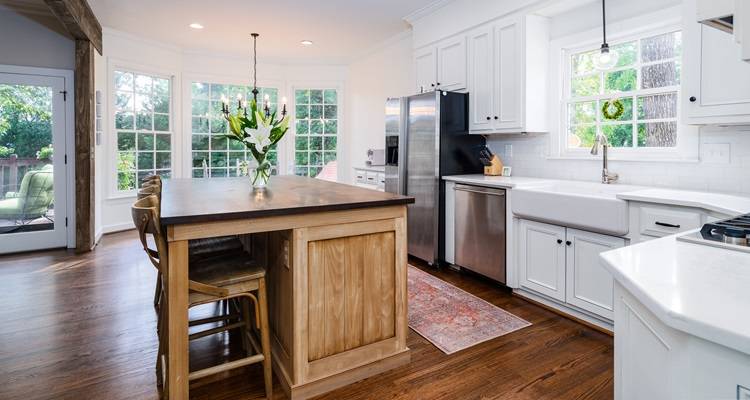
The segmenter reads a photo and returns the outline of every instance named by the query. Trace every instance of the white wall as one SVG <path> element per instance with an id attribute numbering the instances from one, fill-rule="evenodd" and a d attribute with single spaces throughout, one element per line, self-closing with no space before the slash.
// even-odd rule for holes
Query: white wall
<path id="1" fill-rule="evenodd" d="M 139 70 L 173 76 L 173 177 L 189 177 L 189 171 L 185 166 L 188 161 L 191 131 L 188 117 L 190 108 L 189 83 L 197 79 L 250 85 L 251 66 L 249 57 L 221 54 L 186 52 L 179 48 L 105 28 L 104 33 L 104 56 L 97 60 L 96 83 L 106 99 L 110 98 L 110 80 L 109 71 L 116 65 L 130 66 Z M 345 154 L 349 141 L 350 130 L 347 119 L 346 100 L 348 96 L 348 67 L 341 65 L 273 65 L 260 62 L 258 68 L 258 86 L 273 85 L 279 88 L 279 96 L 289 98 L 290 112 L 293 105 L 293 91 L 295 87 L 336 87 L 340 88 L 339 157 L 339 175 L 342 182 L 350 168 L 345 161 Z M 96 149 L 96 183 L 98 191 L 97 204 L 101 212 L 101 218 L 97 218 L 97 231 L 105 233 L 132 228 L 129 209 L 134 197 L 121 197 L 114 191 L 115 167 L 111 151 L 115 144 L 111 113 L 105 100 L 103 112 L 105 130 L 100 144 Z M 280 143 L 280 152 L 293 148 L 293 133 L 291 130 Z M 292 160 L 290 156 L 280 167 L 283 174 Z"/>
<path id="2" fill-rule="evenodd" d="M 65 34 L 59 32 L 59 23 L 49 16 L 34 15 L 30 17 L 22 15 L 0 4 L 0 64 L 73 70 L 75 63 L 75 42 Z"/>
<path id="3" fill-rule="evenodd" d="M 349 160 L 348 164 L 353 167 L 364 166 L 367 157 L 366 152 L 368 148 L 383 149 L 385 138 L 385 100 L 390 97 L 399 97 L 414 94 L 413 51 L 411 31 L 394 38 L 353 63 L 349 67 L 349 94 L 347 104 L 349 126 L 351 141 L 346 149 L 346 155 Z M 353 170 L 349 167 L 344 182 L 353 182 Z"/>

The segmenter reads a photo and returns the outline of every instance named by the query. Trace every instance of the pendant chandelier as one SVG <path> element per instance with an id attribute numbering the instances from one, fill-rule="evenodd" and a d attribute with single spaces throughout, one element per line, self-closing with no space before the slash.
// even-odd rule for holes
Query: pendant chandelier
<path id="1" fill-rule="evenodd" d="M 606 11 L 605 0 L 602 0 L 602 14 L 603 36 L 603 42 L 599 53 L 593 57 L 593 62 L 596 69 L 603 70 L 608 70 L 614 67 L 617 63 L 619 57 L 616 51 L 609 48 L 606 37 L 607 33 L 606 26 Z"/>
<path id="2" fill-rule="evenodd" d="M 253 44 L 252 74 L 253 88 L 251 91 L 253 98 L 254 106 L 258 108 L 258 96 L 259 92 L 257 84 L 257 39 L 260 35 L 257 33 L 251 33 Z M 237 94 L 237 107 L 238 111 L 243 111 L 245 116 L 247 117 L 248 104 L 247 100 L 243 100 L 242 94 Z M 266 116 L 271 116 L 271 106 L 269 94 L 265 94 L 262 108 Z M 222 111 L 226 117 L 230 114 L 229 103 L 225 96 L 221 96 L 223 104 Z M 287 114 L 287 99 L 283 97 L 282 102 L 283 107 L 281 113 L 282 120 Z"/>

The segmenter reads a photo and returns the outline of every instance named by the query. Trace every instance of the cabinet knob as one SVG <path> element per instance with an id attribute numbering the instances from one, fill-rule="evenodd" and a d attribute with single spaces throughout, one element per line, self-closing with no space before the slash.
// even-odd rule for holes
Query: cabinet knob
<path id="1" fill-rule="evenodd" d="M 691 96 L 689 99 L 690 102 L 696 102 L 697 100 L 698 99 L 694 96 Z"/>
<path id="2" fill-rule="evenodd" d="M 437 82 L 437 86 L 440 86 L 442 84 L 439 82 Z"/>
<path id="3" fill-rule="evenodd" d="M 490 119 L 491 121 L 491 117 L 488 116 L 488 117 L 485 118 L 489 121 Z"/>
<path id="4" fill-rule="evenodd" d="M 557 239 L 557 243 L 560 244 L 564 243 L 563 242 L 563 240 L 561 239 Z"/>
<path id="5" fill-rule="evenodd" d="M 435 86 L 434 82 L 432 85 L 431 83 L 431 87 L 435 87 Z"/>
<path id="6" fill-rule="evenodd" d="M 497 116 L 495 116 L 494 119 L 497 120 L 500 118 Z"/>
<path id="7" fill-rule="evenodd" d="M 567 246 L 571 246 L 572 244 L 572 242 L 571 241 L 567 241 L 565 242 Z"/>

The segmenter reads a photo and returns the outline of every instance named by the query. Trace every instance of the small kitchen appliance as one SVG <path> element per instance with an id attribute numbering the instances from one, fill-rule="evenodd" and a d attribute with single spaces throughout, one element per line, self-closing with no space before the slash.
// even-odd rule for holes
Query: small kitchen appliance
<path id="1" fill-rule="evenodd" d="M 384 166 L 386 163 L 386 157 L 384 149 L 367 149 L 367 157 L 366 166 Z"/>
<path id="2" fill-rule="evenodd" d="M 689 233 L 678 237 L 678 240 L 698 244 L 746 252 L 750 253 L 750 214 L 745 215 L 712 223 L 707 223 L 702 227 L 700 231 Z"/>

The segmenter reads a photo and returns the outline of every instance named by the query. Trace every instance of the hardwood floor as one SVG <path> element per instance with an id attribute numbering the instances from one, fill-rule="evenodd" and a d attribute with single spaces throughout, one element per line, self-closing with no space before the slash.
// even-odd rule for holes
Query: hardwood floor
<path id="1" fill-rule="evenodd" d="M 0 257 L 0 399 L 158 399 L 154 366 L 157 344 L 155 329 L 156 319 L 152 304 L 155 271 L 144 255 L 134 231 L 105 236 L 94 252 L 80 257 L 62 250 Z M 533 323 L 532 326 L 448 356 L 411 330 L 408 340 L 412 358 L 410 364 L 332 392 L 318 399 L 507 399 L 613 399 L 613 338 L 518 298 L 482 279 L 448 270 L 436 271 L 425 269 L 439 277 Z M 191 399 L 255 399 L 264 396 L 260 366 L 252 366 L 225 376 L 204 379 L 191 385 Z M 232 340 L 234 335 L 218 335 L 191 342 L 191 365 L 202 366 L 237 357 L 241 349 L 239 340 Z M 277 383 L 274 389 L 275 399 L 284 399 L 283 393 Z M 211 313 L 212 309 L 202 309 L 197 313 Z"/>

